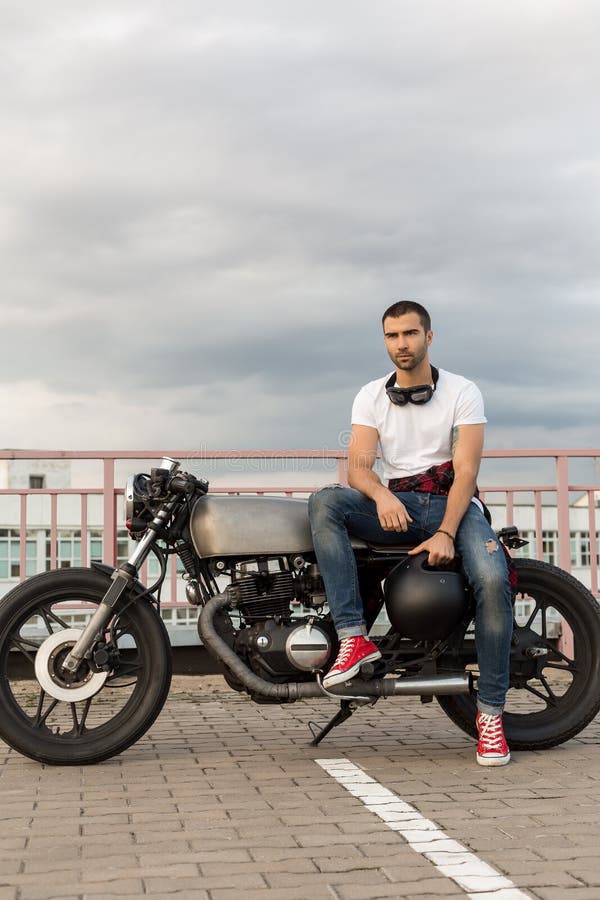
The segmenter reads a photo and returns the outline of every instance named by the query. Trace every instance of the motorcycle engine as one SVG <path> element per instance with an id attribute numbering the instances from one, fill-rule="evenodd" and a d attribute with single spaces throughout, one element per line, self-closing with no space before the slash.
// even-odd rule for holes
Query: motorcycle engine
<path id="1" fill-rule="evenodd" d="M 238 646 L 243 647 L 246 656 L 254 672 L 269 680 L 276 680 L 293 675 L 297 678 L 299 672 L 307 673 L 326 668 L 332 655 L 336 640 L 333 628 L 322 620 L 315 621 L 313 617 L 305 619 L 296 619 L 286 622 L 268 619 L 240 632 L 237 639 Z"/>
<path id="2" fill-rule="evenodd" d="M 299 566 L 292 572 L 282 560 L 262 560 L 246 564 L 232 574 L 231 589 L 244 626 L 236 634 L 236 649 L 242 653 L 255 673 L 270 680 L 284 679 L 326 668 L 337 646 L 337 638 L 333 626 L 317 614 L 304 617 L 292 617 L 292 603 L 311 609 L 320 609 L 324 601 L 322 583 L 314 565 L 305 569 Z"/>
<path id="3" fill-rule="evenodd" d="M 246 623 L 250 624 L 272 616 L 285 616 L 289 615 L 291 603 L 295 596 L 293 576 L 290 571 L 281 571 L 271 572 L 267 570 L 237 575 L 232 581 L 232 591 L 239 609 Z"/>

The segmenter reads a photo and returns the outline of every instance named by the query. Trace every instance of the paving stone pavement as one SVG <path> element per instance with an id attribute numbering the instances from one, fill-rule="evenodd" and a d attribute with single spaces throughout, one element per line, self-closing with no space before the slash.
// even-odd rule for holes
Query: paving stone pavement
<path id="1" fill-rule="evenodd" d="M 314 748 L 309 743 L 308 721 L 325 722 L 336 708 L 326 700 L 286 706 L 259 706 L 230 691 L 208 692 L 201 676 L 181 679 L 152 730 L 125 754 L 96 766 L 67 768 L 46 767 L 21 757 L 0 742 L 1 829 L 0 834 L 0 900 L 49 900 L 53 898 L 167 898 L 209 900 L 300 898 L 343 900 L 469 896 L 314 762 L 316 758 L 346 758 L 413 806 L 533 898 L 583 900 L 600 899 L 600 864 L 597 857 L 600 834 L 600 721 L 596 720 L 577 738 L 551 751 L 515 753 L 509 767 L 485 770 L 475 764 L 474 743 L 447 719 L 436 704 L 422 705 L 416 697 L 381 701 L 373 708 L 363 709 Z M 483 893 L 480 900 L 501 895 Z"/>

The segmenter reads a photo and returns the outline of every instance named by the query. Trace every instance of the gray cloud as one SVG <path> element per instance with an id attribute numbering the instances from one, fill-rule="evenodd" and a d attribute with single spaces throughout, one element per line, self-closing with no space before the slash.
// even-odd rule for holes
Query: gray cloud
<path id="1" fill-rule="evenodd" d="M 346 425 L 357 387 L 389 369 L 378 330 L 381 311 L 396 298 L 415 297 L 431 308 L 435 329 L 434 362 L 477 380 L 484 391 L 490 421 L 488 446 L 526 446 L 529 441 L 597 447 L 600 305 L 597 254 L 600 158 L 596 94 L 600 13 L 595 2 L 500 3 L 386 2 L 338 3 L 214 2 L 153 3 L 56 2 L 46 8 L 3 6 L 0 39 L 4 125 L 0 159 L 4 173 L 0 225 L 4 349 L 0 369 L 6 397 L 5 445 L 144 446 L 208 444 L 226 446 L 333 446 Z"/>

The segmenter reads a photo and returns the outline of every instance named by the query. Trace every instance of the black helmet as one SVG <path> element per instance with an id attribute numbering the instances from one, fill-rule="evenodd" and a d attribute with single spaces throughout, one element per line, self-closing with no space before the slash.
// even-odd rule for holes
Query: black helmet
<path id="1" fill-rule="evenodd" d="M 429 553 L 425 551 L 414 556 L 409 556 L 395 567 L 385 581 L 384 594 L 387 613 L 394 631 L 413 640 L 440 640 L 448 637 L 461 621 L 467 609 L 470 595 L 468 586 L 461 572 L 430 567 L 427 563 Z"/>

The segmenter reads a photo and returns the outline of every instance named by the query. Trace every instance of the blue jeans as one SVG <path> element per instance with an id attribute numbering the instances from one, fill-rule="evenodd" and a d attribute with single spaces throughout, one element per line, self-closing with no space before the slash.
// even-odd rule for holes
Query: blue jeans
<path id="1" fill-rule="evenodd" d="M 447 497 L 419 492 L 397 493 L 412 519 L 407 532 L 385 531 L 379 523 L 375 502 L 357 490 L 333 484 L 317 491 L 309 498 L 309 515 L 316 556 L 324 582 L 329 607 L 339 638 L 366 633 L 362 599 L 360 595 L 356 562 L 349 535 L 378 544 L 417 544 L 432 536 L 441 523 L 445 512 Z M 509 660 L 513 621 L 511 594 L 506 559 L 495 535 L 478 505 L 471 503 L 464 515 L 456 535 L 455 547 L 462 560 L 463 570 L 473 590 L 475 601 L 475 641 L 480 674 L 478 682 L 478 710 L 488 713 L 502 712 L 509 683 Z"/>

